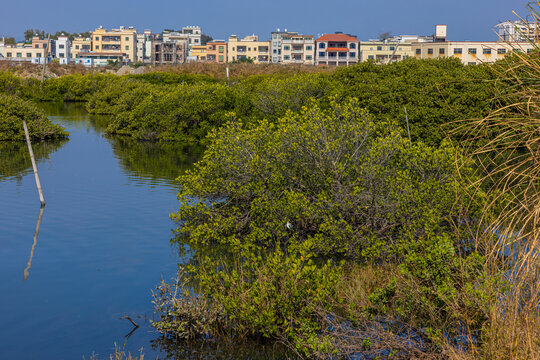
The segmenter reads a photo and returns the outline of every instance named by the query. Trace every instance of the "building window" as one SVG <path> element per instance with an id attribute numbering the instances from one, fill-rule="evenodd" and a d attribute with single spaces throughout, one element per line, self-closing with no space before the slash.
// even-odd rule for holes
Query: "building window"
<path id="1" fill-rule="evenodd" d="M 382 46 L 377 46 L 377 51 L 382 51 Z"/>
<path id="2" fill-rule="evenodd" d="M 462 54 L 462 48 L 454 48 L 454 54 Z"/>
<path id="3" fill-rule="evenodd" d="M 95 38 L 96 41 L 99 41 L 99 37 L 97 35 Z"/>
<path id="4" fill-rule="evenodd" d="M 223 55 L 219 55 L 219 60 L 221 63 L 224 59 L 224 56 Z"/>
<path id="5" fill-rule="evenodd" d="M 350 52 L 349 55 L 350 58 L 355 58 L 356 57 L 356 53 L 354 52 Z"/>
<path id="6" fill-rule="evenodd" d="M 219 46 L 219 52 L 222 53 L 224 52 L 224 47 L 223 46 Z"/>
<path id="7" fill-rule="evenodd" d="M 16 53 L 16 57 L 22 57 L 22 53 Z"/>
<path id="8" fill-rule="evenodd" d="M 310 55 L 306 55 L 306 60 L 312 60 L 312 56 Z"/>
<path id="9" fill-rule="evenodd" d="M 290 46 L 286 45 L 284 46 L 284 50 L 290 50 Z"/>
<path id="10" fill-rule="evenodd" d="M 64 44 L 59 44 L 59 49 L 64 49 L 64 47 L 65 49 Z"/>
<path id="11" fill-rule="evenodd" d="M 125 37 L 125 41 L 129 41 L 129 37 Z"/>
<path id="12" fill-rule="evenodd" d="M 417 49 L 416 50 L 416 55 L 421 55 L 421 49 L 419 48 Z"/>
<path id="13" fill-rule="evenodd" d="M 95 46 L 96 50 L 99 50 L 99 45 L 97 45 Z"/>
<path id="14" fill-rule="evenodd" d="M 374 60 L 374 55 L 369 55 L 368 58 L 370 60 Z"/>
<path id="15" fill-rule="evenodd" d="M 39 44 L 35 44 L 35 46 L 34 46 L 36 49 L 39 48 Z"/>
<path id="16" fill-rule="evenodd" d="M 129 46 L 125 46 L 125 50 L 129 50 Z"/>
<path id="17" fill-rule="evenodd" d="M 506 53 L 506 49 L 502 48 L 499 48 L 497 51 L 498 54 L 504 54 Z"/>
<path id="18" fill-rule="evenodd" d="M 428 55 L 432 55 L 433 53 L 433 48 L 428 48 L 428 49 L 427 53 L 428 51 Z"/>
<path id="19" fill-rule="evenodd" d="M 275 49 L 273 49 L 273 53 L 276 54 L 277 54 L 277 50 Z"/>
<path id="20" fill-rule="evenodd" d="M 389 50 L 390 48 L 390 51 L 394 51 L 395 49 L 395 47 L 394 46 L 390 46 Z"/>
<path id="21" fill-rule="evenodd" d="M 75 48 L 76 49 L 78 50 L 79 49 L 79 45 L 76 45 Z"/>
<path id="22" fill-rule="evenodd" d="M 350 49 L 356 49 L 356 44 L 355 43 L 351 43 L 349 46 Z"/>
<path id="23" fill-rule="evenodd" d="M 475 55 L 477 53 L 477 49 L 475 48 L 469 48 L 468 51 L 469 54 L 471 54 Z"/>
<path id="24" fill-rule="evenodd" d="M 32 57 L 32 54 L 30 53 L 28 53 L 26 54 L 28 58 Z"/>
<path id="25" fill-rule="evenodd" d="M 7 57 L 12 57 L 12 53 L 11 52 L 7 52 Z"/>
<path id="26" fill-rule="evenodd" d="M 483 50 L 483 54 L 491 54 L 491 49 L 485 48 Z"/>
<path id="27" fill-rule="evenodd" d="M 311 45 L 307 45 L 306 48 L 307 51 L 311 51 L 312 50 L 312 46 Z"/>
<path id="28" fill-rule="evenodd" d="M 325 56 L 325 52 L 319 52 L 319 57 L 324 58 Z"/>
<path id="29" fill-rule="evenodd" d="M 443 48 L 439 48 L 439 53 L 440 55 L 444 55 L 445 53 L 445 49 Z"/>
<path id="30" fill-rule="evenodd" d="M 319 43 L 319 47 L 320 49 L 324 49 L 325 47 L 325 43 Z"/>
<path id="31" fill-rule="evenodd" d="M 290 56 L 288 55 L 284 55 L 284 60 L 290 60 Z"/>

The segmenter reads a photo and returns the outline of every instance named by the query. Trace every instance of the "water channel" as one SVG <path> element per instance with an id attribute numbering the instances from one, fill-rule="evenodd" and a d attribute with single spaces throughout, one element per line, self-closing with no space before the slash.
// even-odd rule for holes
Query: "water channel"
<path id="1" fill-rule="evenodd" d="M 0 327 L 0 359 L 108 359 L 117 346 L 137 355 L 142 348 L 145 359 L 165 358 L 172 352 L 156 342 L 158 336 L 148 322 L 152 317 L 152 290 L 162 277 L 171 278 L 175 273 L 179 254 L 169 242 L 173 225 L 168 215 L 178 208 L 176 197 L 179 188 L 174 179 L 192 165 L 201 152 L 182 149 L 177 145 L 164 145 L 134 142 L 119 138 L 108 138 L 103 135 L 103 120 L 88 115 L 81 104 L 43 104 L 52 121 L 65 127 L 71 133 L 69 141 L 58 143 L 34 143 L 46 204 L 42 214 L 30 161 L 25 144 L 0 143 L 0 307 L 2 323 Z M 130 334 L 133 325 L 120 317 L 129 316 L 141 326 Z"/>

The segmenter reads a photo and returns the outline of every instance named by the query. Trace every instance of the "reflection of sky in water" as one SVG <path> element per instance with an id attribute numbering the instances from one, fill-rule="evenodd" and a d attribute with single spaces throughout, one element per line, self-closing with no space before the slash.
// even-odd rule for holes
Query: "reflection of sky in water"
<path id="1" fill-rule="evenodd" d="M 169 243 L 174 225 L 169 219 L 169 214 L 177 209 L 175 177 L 191 164 L 193 157 L 176 149 L 165 152 L 156 147 L 119 143 L 103 137 L 93 118 L 85 114 L 80 105 L 56 108 L 49 104 L 48 112 L 57 114 L 51 120 L 62 125 L 71 133 L 69 141 L 48 151 L 37 163 L 46 203 L 35 245 L 34 236 L 39 215 L 39 200 L 29 159 L 11 154 L 9 164 L 5 162 L 0 179 L 0 306 L 3 310 L 3 325 L 0 329 L 0 359 L 72 359 L 89 358 L 93 352 L 103 359 L 113 352 L 115 342 L 122 346 L 133 325 L 119 317 L 127 314 L 142 326 L 127 340 L 126 349 L 135 354 L 143 346 L 146 358 L 155 358 L 149 342 L 156 337 L 147 320 L 152 316 L 151 291 L 161 277 L 170 278 L 175 272 L 178 256 Z M 36 153 L 43 144 L 33 144 Z M 28 279 L 24 281 L 26 268 Z"/>

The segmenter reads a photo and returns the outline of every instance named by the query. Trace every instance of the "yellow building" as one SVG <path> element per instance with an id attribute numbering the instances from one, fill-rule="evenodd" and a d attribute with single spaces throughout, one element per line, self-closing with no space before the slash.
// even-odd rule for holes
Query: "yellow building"
<path id="1" fill-rule="evenodd" d="M 102 28 L 96 29 L 92 34 L 92 51 L 97 52 L 101 52 L 111 54 L 123 54 L 128 61 L 132 63 L 136 62 L 136 30 L 131 27 L 128 28 L 120 27 L 120 29 L 115 29 L 108 31 Z"/>
<path id="2" fill-rule="evenodd" d="M 71 52 L 73 58 L 77 58 L 77 54 L 80 52 L 86 52 L 84 53 L 91 51 L 92 42 L 90 38 L 79 37 L 75 37 L 72 43 L 72 47 Z"/>
<path id="3" fill-rule="evenodd" d="M 360 62 L 372 60 L 378 63 L 388 63 L 392 61 L 399 61 L 414 55 L 412 48 L 412 43 L 406 42 L 393 41 L 389 40 L 390 41 L 374 41 L 360 42 L 359 45 Z"/>
<path id="4" fill-rule="evenodd" d="M 264 63 L 269 63 L 270 59 L 269 55 L 270 41 L 259 41 L 257 35 L 248 36 L 240 40 L 235 34 L 230 36 L 227 49 L 227 62 L 237 61 L 243 59 L 251 59 L 255 64 Z"/>
<path id="5" fill-rule="evenodd" d="M 199 61 L 206 61 L 207 55 L 207 46 L 205 45 L 192 45 L 191 49 L 191 53 L 190 57 L 195 58 Z"/>

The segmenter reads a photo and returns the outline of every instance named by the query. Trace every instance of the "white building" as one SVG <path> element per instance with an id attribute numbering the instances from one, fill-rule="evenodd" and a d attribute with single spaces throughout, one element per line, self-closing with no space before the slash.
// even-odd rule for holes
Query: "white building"
<path id="1" fill-rule="evenodd" d="M 155 39 L 155 35 L 149 30 L 144 30 L 143 34 L 139 33 L 137 35 L 137 52 L 136 57 L 138 62 L 145 64 L 149 64 L 152 63 L 152 51 L 153 43 Z"/>
<path id="2" fill-rule="evenodd" d="M 279 29 L 276 31 L 271 33 L 271 38 L 270 47 L 271 57 L 270 59 L 272 63 L 281 63 L 283 59 L 282 52 L 282 43 L 284 35 L 298 35 L 298 32 L 289 32 L 285 28 L 283 32 Z"/>
<path id="3" fill-rule="evenodd" d="M 60 64 L 67 64 L 71 61 L 72 57 L 71 52 L 71 43 L 68 37 L 66 36 L 59 36 L 56 42 L 56 56 L 59 60 Z"/>
<path id="4" fill-rule="evenodd" d="M 539 35 L 539 31 L 538 27 L 535 23 L 519 21 L 507 21 L 494 26 L 497 30 L 498 35 L 501 41 L 512 42 L 522 42 L 530 40 L 534 41 Z"/>
<path id="5" fill-rule="evenodd" d="M 188 44 L 189 48 L 189 55 L 191 56 L 192 47 L 195 45 L 195 46 L 203 44 L 202 43 L 202 36 L 201 27 L 197 26 L 187 26 L 182 28 L 182 34 L 187 35 Z"/>

